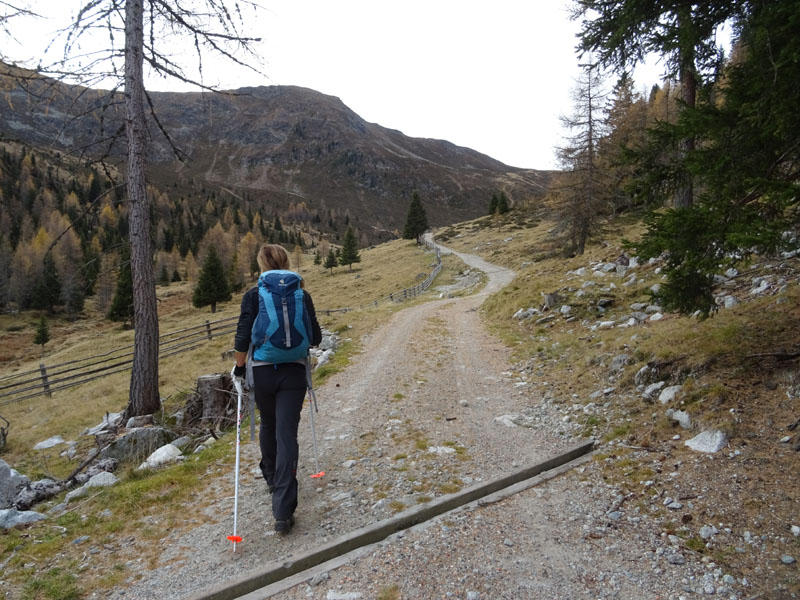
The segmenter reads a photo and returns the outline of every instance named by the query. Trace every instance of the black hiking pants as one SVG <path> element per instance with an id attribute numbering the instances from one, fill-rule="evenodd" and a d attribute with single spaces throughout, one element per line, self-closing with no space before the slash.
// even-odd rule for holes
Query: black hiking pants
<path id="1" fill-rule="evenodd" d="M 258 366 L 253 368 L 255 402 L 260 412 L 261 420 L 259 439 L 262 458 L 260 466 L 268 486 L 273 489 L 272 498 L 272 507 L 273 517 L 277 520 L 286 520 L 292 516 L 297 506 L 298 486 L 296 476 L 299 451 L 297 438 L 300 418 L 307 387 L 305 365 L 298 363 Z"/>

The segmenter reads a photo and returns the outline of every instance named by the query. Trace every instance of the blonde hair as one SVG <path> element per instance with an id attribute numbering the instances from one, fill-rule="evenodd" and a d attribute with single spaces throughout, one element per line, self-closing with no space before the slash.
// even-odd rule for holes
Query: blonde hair
<path id="1" fill-rule="evenodd" d="M 260 249 L 257 256 L 257 261 L 262 272 L 272 270 L 289 270 L 289 257 L 287 251 L 282 246 L 275 244 L 265 244 Z"/>

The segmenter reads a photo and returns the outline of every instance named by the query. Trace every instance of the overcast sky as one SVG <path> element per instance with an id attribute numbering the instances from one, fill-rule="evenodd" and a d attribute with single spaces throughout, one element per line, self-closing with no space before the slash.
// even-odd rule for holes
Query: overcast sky
<path id="1" fill-rule="evenodd" d="M 263 76 L 231 68 L 208 65 L 205 82 L 231 89 L 247 85 L 298 85 L 336 96 L 364 119 L 415 137 L 440 138 L 481 152 L 512 166 L 542 169 L 555 168 L 554 147 L 560 143 L 562 133 L 559 115 L 570 113 L 570 90 L 579 71 L 575 49 L 578 24 L 568 19 L 568 0 L 353 0 L 262 0 L 257 19 L 247 15 L 251 35 L 262 37 Z M 75 0 L 37 0 L 34 10 L 52 16 L 59 8 L 69 6 L 72 12 L 85 2 Z M 658 83 L 661 67 L 653 64 L 634 73 L 638 88 L 645 90 Z M 37 23 L 35 35 L 17 35 L 18 39 L 45 41 L 63 19 Z M 175 83 L 150 80 L 149 89 L 184 91 Z M 29 56 L 39 50 L 26 48 Z"/>

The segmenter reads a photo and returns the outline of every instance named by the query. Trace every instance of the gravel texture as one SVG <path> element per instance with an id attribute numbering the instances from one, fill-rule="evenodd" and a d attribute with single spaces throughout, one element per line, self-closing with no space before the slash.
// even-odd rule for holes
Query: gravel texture
<path id="1" fill-rule="evenodd" d="M 477 310 L 487 296 L 510 282 L 514 273 L 486 263 L 476 256 L 461 254 L 463 261 L 488 273 L 488 284 L 479 294 L 399 308 L 389 321 L 363 341 L 364 350 L 345 371 L 332 377 L 318 390 L 319 408 L 315 421 L 323 479 L 308 478 L 315 470 L 308 413 L 300 424 L 300 495 L 296 527 L 287 537 L 273 535 L 268 492 L 258 469 L 257 443 L 243 443 L 238 530 L 244 540 L 234 553 L 226 537 L 232 530 L 233 474 L 228 466 L 209 470 L 207 488 L 165 545 L 157 567 L 131 560 L 138 574 L 114 589 L 107 598 L 175 599 L 186 597 L 274 561 L 281 561 L 362 526 L 391 516 L 395 511 L 549 458 L 582 442 L 564 424 L 562 408 L 545 401 L 543 392 L 512 369 L 508 349 L 486 333 Z M 742 583 L 663 536 L 626 503 L 626 497 L 605 482 L 589 461 L 580 467 L 497 501 L 472 504 L 395 535 L 340 566 L 308 573 L 308 580 L 275 592 L 275 598 L 306 599 L 526 598 L 621 599 L 746 598 Z M 527 414 L 526 427 L 498 417 Z"/>

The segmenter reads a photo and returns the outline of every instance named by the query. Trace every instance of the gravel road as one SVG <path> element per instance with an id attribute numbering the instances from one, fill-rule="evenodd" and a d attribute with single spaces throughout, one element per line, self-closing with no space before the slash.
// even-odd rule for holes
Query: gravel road
<path id="1" fill-rule="evenodd" d="M 364 350 L 345 371 L 333 376 L 317 391 L 320 411 L 315 420 L 323 479 L 308 478 L 315 471 L 308 415 L 301 422 L 300 495 L 296 529 L 283 539 L 273 535 L 267 488 L 259 474 L 257 443 L 243 443 L 238 533 L 245 539 L 234 554 L 226 538 L 232 526 L 233 475 L 227 466 L 209 470 L 207 488 L 165 545 L 158 567 L 148 571 L 144 562 L 133 566 L 141 575 L 114 589 L 108 598 L 179 599 L 330 540 L 352 530 L 391 516 L 395 511 L 549 458 L 583 441 L 560 432 L 561 415 L 553 404 L 541 405 L 538 391 L 511 364 L 508 349 L 486 333 L 477 310 L 486 297 L 511 281 L 514 274 L 472 255 L 458 254 L 466 263 L 487 273 L 489 282 L 480 293 L 467 297 L 444 299 L 402 309 L 362 342 Z M 289 599 L 312 598 L 325 600 L 456 598 L 473 600 L 495 598 L 677 599 L 698 593 L 719 598 L 740 598 L 733 583 L 712 564 L 675 552 L 646 520 L 624 506 L 625 498 L 586 464 L 508 497 L 469 505 L 394 536 L 336 568 L 308 575 L 308 580 L 276 591 L 274 597 Z M 539 406 L 535 426 L 510 426 L 499 417 Z"/>

